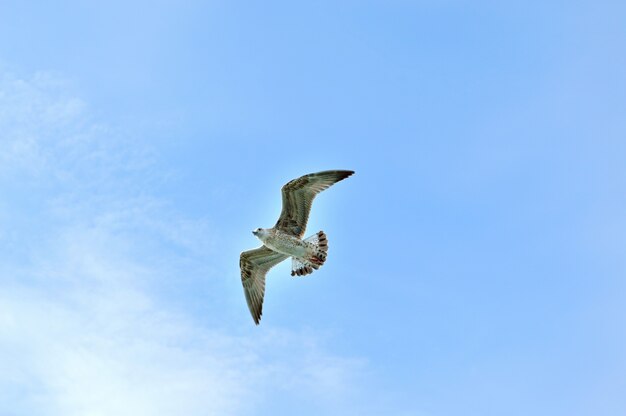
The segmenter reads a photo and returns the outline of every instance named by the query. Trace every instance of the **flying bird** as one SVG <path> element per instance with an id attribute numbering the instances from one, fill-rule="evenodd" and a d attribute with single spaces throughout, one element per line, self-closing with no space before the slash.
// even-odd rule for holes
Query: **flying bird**
<path id="1" fill-rule="evenodd" d="M 261 318 L 265 289 L 265 276 L 271 268 L 288 258 L 292 258 L 291 276 L 303 276 L 311 273 L 323 265 L 327 258 L 328 242 L 325 233 L 321 231 L 307 238 L 303 239 L 313 200 L 321 192 L 336 183 L 352 175 L 355 171 L 341 170 L 330 170 L 306 175 L 290 181 L 282 187 L 282 210 L 278 220 L 273 228 L 258 228 L 251 232 L 264 244 L 258 248 L 242 252 L 240 256 L 240 265 L 242 282 L 247 303 L 255 323 L 259 324 Z"/>

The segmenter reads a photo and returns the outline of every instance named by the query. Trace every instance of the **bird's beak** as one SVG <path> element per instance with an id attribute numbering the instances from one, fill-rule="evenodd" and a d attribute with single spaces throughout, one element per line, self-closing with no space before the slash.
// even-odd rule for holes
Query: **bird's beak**
<path id="1" fill-rule="evenodd" d="M 254 231 L 253 229 L 252 234 L 256 236 L 257 235 L 257 231 L 255 229 Z"/>

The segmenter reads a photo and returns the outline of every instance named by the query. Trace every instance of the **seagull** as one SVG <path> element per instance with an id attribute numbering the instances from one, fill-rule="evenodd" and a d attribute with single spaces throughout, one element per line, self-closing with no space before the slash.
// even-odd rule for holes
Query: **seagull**
<path id="1" fill-rule="evenodd" d="M 242 252 L 240 256 L 241 277 L 247 304 L 256 325 L 260 322 L 262 311 L 265 289 L 265 276 L 271 268 L 288 258 L 292 258 L 291 276 L 303 276 L 312 273 L 324 264 L 327 258 L 328 246 L 328 241 L 324 232 L 320 231 L 310 237 L 303 239 L 313 200 L 321 192 L 336 183 L 352 175 L 355 171 L 343 170 L 329 170 L 305 175 L 290 181 L 282 187 L 282 210 L 278 220 L 273 228 L 258 228 L 251 232 L 264 244 L 258 248 Z"/>

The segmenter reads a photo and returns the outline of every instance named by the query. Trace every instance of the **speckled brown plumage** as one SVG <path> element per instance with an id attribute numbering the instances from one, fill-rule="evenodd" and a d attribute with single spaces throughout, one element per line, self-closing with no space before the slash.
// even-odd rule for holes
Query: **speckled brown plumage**
<path id="1" fill-rule="evenodd" d="M 327 171 L 306 175 L 291 181 L 284 185 L 281 190 L 282 194 L 282 210 L 279 219 L 274 227 L 302 238 L 304 235 L 313 200 L 319 193 L 336 183 L 352 175 L 354 171 L 348 171 L 337 170 L 333 171 Z"/>

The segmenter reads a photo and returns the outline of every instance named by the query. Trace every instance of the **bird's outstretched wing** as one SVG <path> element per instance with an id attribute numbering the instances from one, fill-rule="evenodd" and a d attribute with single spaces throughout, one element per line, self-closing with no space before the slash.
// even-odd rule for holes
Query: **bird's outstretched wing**
<path id="1" fill-rule="evenodd" d="M 256 324 L 258 325 L 261 319 L 265 288 L 265 274 L 274 266 L 287 258 L 288 256 L 275 252 L 264 246 L 258 248 L 242 252 L 240 256 L 240 265 L 242 282 L 246 299 L 249 309 Z"/>
<path id="2" fill-rule="evenodd" d="M 355 171 L 341 170 L 332 170 L 309 174 L 293 180 L 289 182 L 282 187 L 282 210 L 275 228 L 293 235 L 302 238 L 305 232 L 306 227 L 313 200 L 317 194 L 338 182 L 352 175 Z"/>

